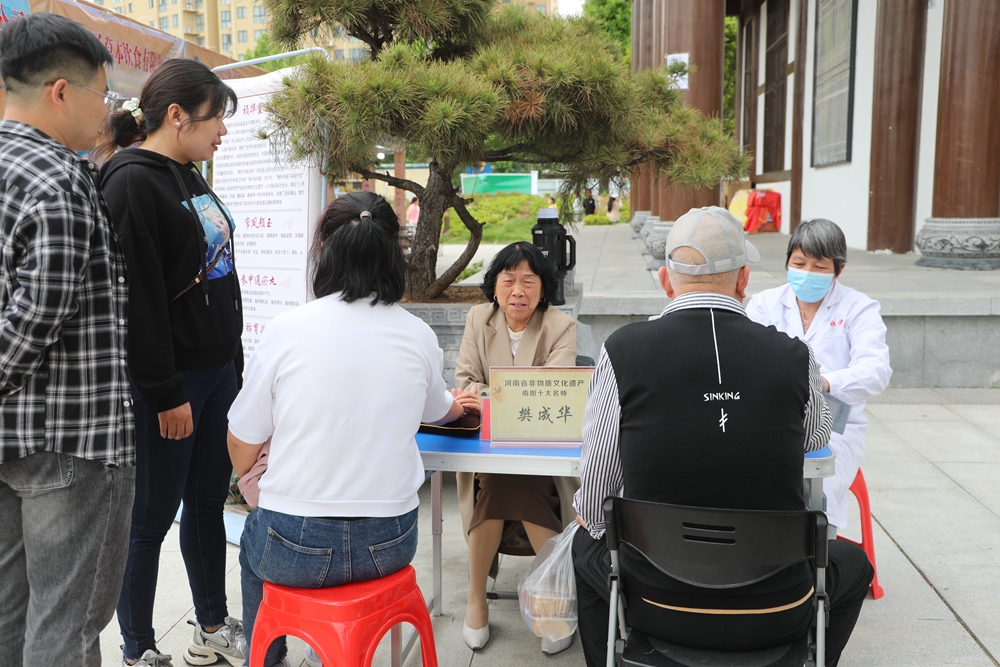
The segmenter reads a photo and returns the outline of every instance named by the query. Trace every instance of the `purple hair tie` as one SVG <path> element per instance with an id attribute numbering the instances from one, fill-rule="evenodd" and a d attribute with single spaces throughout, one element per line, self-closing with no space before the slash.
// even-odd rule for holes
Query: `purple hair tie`
<path id="1" fill-rule="evenodd" d="M 372 217 L 370 212 L 366 210 L 367 211 L 362 211 L 358 219 L 362 219 L 366 217 L 370 219 Z"/>

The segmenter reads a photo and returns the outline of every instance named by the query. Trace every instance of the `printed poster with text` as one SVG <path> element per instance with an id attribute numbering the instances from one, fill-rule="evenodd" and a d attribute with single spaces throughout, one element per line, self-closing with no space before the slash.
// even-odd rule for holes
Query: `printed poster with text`
<path id="1" fill-rule="evenodd" d="M 236 114 L 225 121 L 228 131 L 214 159 L 214 189 L 233 214 L 235 225 L 234 241 L 236 268 L 242 292 L 244 329 L 243 338 L 244 353 L 247 361 L 271 319 L 284 311 L 305 303 L 311 297 L 308 285 L 308 249 L 314 223 L 319 214 L 322 180 L 317 169 L 306 163 L 285 163 L 275 157 L 270 142 L 259 138 L 257 132 L 267 126 L 266 102 L 290 71 L 282 70 L 264 76 L 227 81 L 240 98 Z"/>
<path id="2" fill-rule="evenodd" d="M 594 367 L 490 367 L 490 428 L 493 447 L 512 446 L 512 443 L 529 443 L 533 446 L 580 446 L 582 439 L 583 418 L 589 382 L 594 371 Z"/>

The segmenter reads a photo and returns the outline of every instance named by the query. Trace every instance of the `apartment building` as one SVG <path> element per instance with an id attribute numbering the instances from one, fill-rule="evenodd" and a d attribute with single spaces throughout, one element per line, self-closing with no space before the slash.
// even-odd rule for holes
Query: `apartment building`
<path id="1" fill-rule="evenodd" d="M 268 17 L 265 6 L 249 0 L 89 0 L 95 3 L 160 30 L 233 58 L 243 59 L 247 51 L 254 49 L 257 40 L 267 32 Z M 330 34 L 314 34 L 305 46 L 318 45 L 328 49 L 334 59 L 357 61 L 370 57 L 365 43 L 350 37 L 339 26 Z M 525 5 L 528 10 L 554 15 L 558 14 L 558 0 L 498 0 L 502 4 L 512 3 Z"/>

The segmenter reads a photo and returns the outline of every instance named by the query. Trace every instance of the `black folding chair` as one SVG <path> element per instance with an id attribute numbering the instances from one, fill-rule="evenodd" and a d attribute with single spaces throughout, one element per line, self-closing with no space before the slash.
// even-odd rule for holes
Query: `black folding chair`
<path id="1" fill-rule="evenodd" d="M 828 562 L 827 520 L 823 512 L 730 510 L 688 507 L 611 497 L 604 500 L 605 525 L 612 566 L 607 663 L 608 667 L 644 667 L 720 667 L 798 665 L 825 667 L 825 638 L 829 605 L 825 589 L 825 568 Z M 760 582 L 793 565 L 812 560 L 816 568 L 813 599 L 813 622 L 807 635 L 793 643 L 760 651 L 734 652 L 689 648 L 656 639 L 628 626 L 620 579 L 622 574 L 619 548 L 627 543 L 663 573 L 679 581 L 704 589 L 734 589 Z"/>

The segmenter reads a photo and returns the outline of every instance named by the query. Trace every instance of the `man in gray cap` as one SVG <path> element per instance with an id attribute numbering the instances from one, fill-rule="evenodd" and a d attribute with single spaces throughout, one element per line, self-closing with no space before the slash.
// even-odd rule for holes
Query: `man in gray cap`
<path id="1" fill-rule="evenodd" d="M 584 425 L 580 488 L 573 501 L 585 530 L 577 531 L 574 542 L 580 632 L 588 667 L 605 664 L 610 562 L 604 538 L 603 499 L 610 495 L 680 505 L 733 509 L 802 510 L 803 453 L 824 447 L 830 435 L 831 419 L 822 397 L 820 370 L 807 344 L 747 319 L 742 304 L 752 263 L 761 257 L 746 239 L 741 224 L 721 207 L 694 208 L 676 221 L 666 241 L 667 265 L 658 271 L 661 284 L 671 301 L 657 320 L 625 326 L 607 338 L 590 385 Z M 700 589 L 668 577 L 647 562 L 623 551 L 620 556 L 631 574 L 623 580 L 630 626 L 655 637 L 684 646 L 734 651 L 756 650 L 790 643 L 807 632 L 812 616 L 811 593 L 813 574 L 805 563 L 738 591 Z M 873 572 L 863 551 L 851 544 L 831 542 L 826 584 L 831 603 L 826 665 L 835 666 L 855 624 Z"/>

